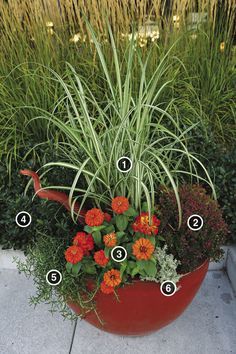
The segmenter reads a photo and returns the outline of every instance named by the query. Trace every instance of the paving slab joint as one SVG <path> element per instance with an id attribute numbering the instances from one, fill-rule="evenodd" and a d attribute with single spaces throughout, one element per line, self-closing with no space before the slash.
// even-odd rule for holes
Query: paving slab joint
<path id="1" fill-rule="evenodd" d="M 236 245 L 233 245 L 229 247 L 228 252 L 226 264 L 226 270 L 230 281 L 235 295 L 236 297 Z"/>

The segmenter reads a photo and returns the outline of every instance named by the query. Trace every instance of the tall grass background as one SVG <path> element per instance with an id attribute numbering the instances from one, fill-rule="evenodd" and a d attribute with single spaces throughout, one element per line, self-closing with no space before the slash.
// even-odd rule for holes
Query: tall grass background
<path id="1" fill-rule="evenodd" d="M 102 102 L 106 85 L 95 46 L 85 23 L 86 17 L 94 30 L 103 49 L 111 70 L 111 75 L 115 75 L 115 68 L 107 26 L 108 21 L 113 32 L 121 58 L 124 45 L 123 35 L 137 30 L 148 21 L 158 22 L 160 37 L 155 44 L 147 69 L 147 75 L 151 75 L 164 55 L 177 40 L 179 44 L 174 46 L 172 52 L 180 61 L 179 69 L 170 68 L 160 82 L 159 87 L 166 81 L 173 80 L 160 101 L 170 102 L 169 109 L 186 128 L 197 123 L 205 138 L 213 132 L 216 140 L 228 146 L 236 139 L 235 94 L 235 68 L 232 63 L 233 58 L 232 43 L 235 20 L 235 1 L 231 0 L 222 3 L 215 0 L 209 1 L 172 1 L 170 6 L 168 2 L 157 0 L 125 1 L 103 0 L 74 1 L 70 0 L 50 1 L 0 0 L 0 31 L 1 35 L 0 54 L 0 127 L 1 131 L 0 150 L 0 157 L 10 172 L 12 160 L 20 160 L 25 146 L 29 147 L 48 142 L 48 139 L 60 140 L 60 136 L 48 135 L 48 126 L 44 120 L 32 120 L 39 112 L 39 108 L 50 112 L 63 95 L 62 87 L 48 69 L 49 66 L 66 80 L 66 62 L 70 63 L 78 73 L 86 77 L 97 100 Z M 190 26 L 192 12 L 207 13 L 207 22 Z M 144 59 L 148 54 L 153 44 L 149 43 L 141 49 Z M 139 79 L 139 71 L 133 74 L 134 81 Z M 62 121 L 66 115 L 63 109 L 59 114 Z M 74 40 L 77 33 L 79 41 Z M 126 72 L 125 64 L 121 67 Z M 39 153 L 38 158 L 42 158 Z"/>

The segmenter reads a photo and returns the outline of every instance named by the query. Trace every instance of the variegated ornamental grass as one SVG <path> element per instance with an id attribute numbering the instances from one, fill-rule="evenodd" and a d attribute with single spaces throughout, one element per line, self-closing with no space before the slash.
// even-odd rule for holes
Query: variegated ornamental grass
<path id="1" fill-rule="evenodd" d="M 88 197 L 98 206 L 110 204 L 111 199 L 118 195 L 126 196 L 134 207 L 140 210 L 141 202 L 146 201 L 150 212 L 154 207 L 160 185 L 170 185 L 174 190 L 179 209 L 179 221 L 181 225 L 181 208 L 178 193 L 178 184 L 182 178 L 188 176 L 190 180 L 194 179 L 201 180 L 210 185 L 214 194 L 214 188 L 206 169 L 198 159 L 187 148 L 187 135 L 194 125 L 184 130 L 180 128 L 179 118 L 170 115 L 168 111 L 173 99 L 168 102 L 162 101 L 162 93 L 172 84 L 173 79 L 166 82 L 163 78 L 166 72 L 174 67 L 177 72 L 181 62 L 172 56 L 171 49 L 162 56 L 159 63 L 151 75 L 147 73 L 150 57 L 155 47 L 151 48 L 147 56 L 143 59 L 141 50 L 134 45 L 134 39 L 127 43 L 123 58 L 118 51 L 110 25 L 108 26 L 113 55 L 112 64 L 107 61 L 100 44 L 90 24 L 87 23 L 100 63 L 100 67 L 104 90 L 102 100 L 98 100 L 93 93 L 88 81 L 69 64 L 65 80 L 53 70 L 49 69 L 64 90 L 64 94 L 56 104 L 53 113 L 45 112 L 32 120 L 47 120 L 49 132 L 53 126 L 62 138 L 57 144 L 64 158 L 62 162 L 49 162 L 43 167 L 48 168 L 57 166 L 75 170 L 75 177 L 72 186 L 51 186 L 51 188 L 58 188 L 68 190 L 73 213 L 74 202 L 79 198 L 81 208 Z M 116 167 L 117 159 L 122 156 L 129 156 L 133 162 L 133 167 L 130 172 L 123 174 Z M 66 110 L 67 116 L 62 120 L 57 112 Z M 82 175 L 86 181 L 86 188 L 81 188 L 81 179 Z M 140 74 L 134 85 L 133 75 L 136 71 Z M 200 168 L 205 174 L 205 178 L 201 177 L 198 173 Z"/>

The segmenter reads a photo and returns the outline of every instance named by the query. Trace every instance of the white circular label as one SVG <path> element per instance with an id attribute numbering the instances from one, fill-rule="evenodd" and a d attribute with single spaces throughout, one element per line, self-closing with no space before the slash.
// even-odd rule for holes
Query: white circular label
<path id="1" fill-rule="evenodd" d="M 116 164 L 117 168 L 120 172 L 125 173 L 129 172 L 132 168 L 133 164 L 131 159 L 129 157 L 123 156 L 124 157 L 120 157 L 117 161 Z"/>
<path id="2" fill-rule="evenodd" d="M 28 227 L 31 223 L 32 219 L 31 215 L 27 212 L 26 211 L 22 211 L 18 213 L 15 218 L 15 221 L 18 226 L 23 228 Z"/>

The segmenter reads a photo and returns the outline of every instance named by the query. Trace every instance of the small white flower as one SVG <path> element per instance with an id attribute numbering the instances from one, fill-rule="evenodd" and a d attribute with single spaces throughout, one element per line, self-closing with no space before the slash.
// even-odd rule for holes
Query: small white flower
<path id="1" fill-rule="evenodd" d="M 70 42 L 72 42 L 76 43 L 81 39 L 81 35 L 78 33 L 74 35 L 70 40 Z"/>
<path id="2" fill-rule="evenodd" d="M 174 28 L 177 28 L 178 29 L 180 25 L 180 19 L 179 15 L 175 15 L 173 16 Z"/>
<path id="3" fill-rule="evenodd" d="M 190 36 L 193 40 L 196 40 L 197 39 L 197 35 L 198 34 L 194 33 Z"/>
<path id="4" fill-rule="evenodd" d="M 51 28 L 54 26 L 53 22 L 51 21 L 47 21 L 46 23 L 46 27 Z"/>
<path id="5" fill-rule="evenodd" d="M 225 48 L 225 42 L 221 42 L 220 45 L 220 51 L 223 52 Z"/>

